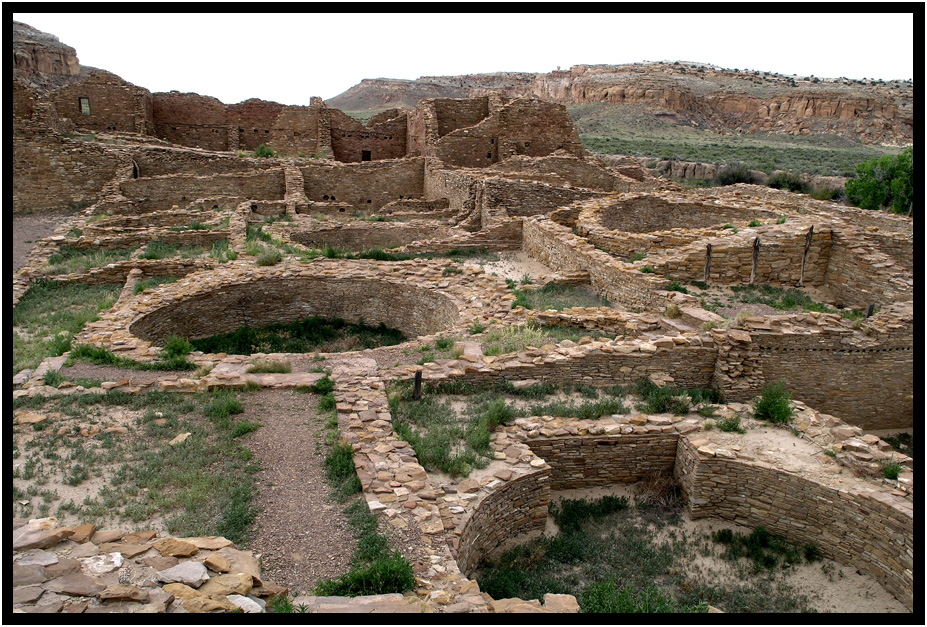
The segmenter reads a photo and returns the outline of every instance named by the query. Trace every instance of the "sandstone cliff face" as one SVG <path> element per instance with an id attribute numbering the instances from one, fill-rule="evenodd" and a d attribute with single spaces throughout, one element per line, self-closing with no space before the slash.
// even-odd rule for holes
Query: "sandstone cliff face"
<path id="1" fill-rule="evenodd" d="M 71 77 L 79 77 L 81 69 L 75 49 L 60 42 L 56 36 L 38 30 L 26 24 L 13 21 L 14 74 L 32 84 L 37 88 L 43 90 L 66 84 Z"/>
<path id="2" fill-rule="evenodd" d="M 532 96 L 567 105 L 587 103 L 643 104 L 653 113 L 672 117 L 679 123 L 692 124 L 725 132 L 768 132 L 800 135 L 830 133 L 866 143 L 909 144 L 913 142 L 913 88 L 912 83 L 897 81 L 885 84 L 862 84 L 843 79 L 792 78 L 768 73 L 724 70 L 701 64 L 648 63 L 618 66 L 575 66 L 569 70 L 540 74 L 511 73 L 421 78 L 415 81 L 367 80 L 327 102 L 331 106 L 349 110 L 374 109 L 398 102 L 411 106 L 424 97 L 476 97 L 500 91 L 506 97 Z"/>

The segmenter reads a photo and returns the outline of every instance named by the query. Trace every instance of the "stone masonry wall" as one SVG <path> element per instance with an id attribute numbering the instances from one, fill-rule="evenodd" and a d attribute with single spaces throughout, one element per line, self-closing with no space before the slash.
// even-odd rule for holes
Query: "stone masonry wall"
<path id="1" fill-rule="evenodd" d="M 290 234 L 290 240 L 311 248 L 322 248 L 326 245 L 352 251 L 362 250 L 374 247 L 383 248 L 393 248 L 421 240 L 426 240 L 449 236 L 449 229 L 436 223 L 417 221 L 413 223 L 371 223 L 361 226 L 336 225 L 330 228 L 324 228 L 302 231 L 293 229 Z"/>
<path id="2" fill-rule="evenodd" d="M 678 435 L 674 433 L 645 435 L 623 435 L 592 437 L 564 437 L 544 439 L 530 439 L 526 442 L 534 453 L 550 465 L 550 490 L 562 490 L 623 483 L 633 483 L 651 475 L 671 475 L 675 463 Z"/>
<path id="3" fill-rule="evenodd" d="M 59 117 L 68 118 L 78 127 L 98 131 L 116 131 L 136 133 L 147 133 L 151 128 L 150 102 L 152 97 L 148 90 L 135 86 L 108 72 L 94 69 L 86 78 L 51 92 L 47 97 L 54 105 Z M 88 98 L 90 115 L 83 114 L 79 98 Z"/>
<path id="4" fill-rule="evenodd" d="M 170 209 L 174 205 L 183 206 L 197 199 L 220 195 L 235 195 L 257 200 L 283 200 L 286 192 L 284 172 L 281 168 L 261 172 L 235 173 L 208 176 L 178 175 L 129 180 L 121 183 L 121 191 L 136 203 L 139 209 L 144 212 Z"/>
<path id="5" fill-rule="evenodd" d="M 68 209 L 72 203 L 91 205 L 105 185 L 114 177 L 119 167 L 127 158 L 124 154 L 95 143 L 68 139 L 47 128 L 36 127 L 18 119 L 14 121 L 12 171 L 13 193 L 13 211 L 58 210 Z"/>
<path id="6" fill-rule="evenodd" d="M 336 109 L 328 109 L 331 122 L 331 144 L 335 159 L 342 162 L 356 162 L 403 158 L 406 154 L 407 120 L 405 115 L 398 115 L 392 119 L 365 126 L 355 119 Z M 364 159 L 364 151 L 368 153 Z"/>
<path id="7" fill-rule="evenodd" d="M 489 556 L 506 541 L 513 537 L 543 531 L 547 521 L 551 470 L 544 469 L 510 481 L 484 498 L 473 511 L 460 536 L 457 551 L 457 563 L 462 573 L 469 574 L 477 567 L 482 559 Z"/>
<path id="8" fill-rule="evenodd" d="M 829 557 L 853 565 L 871 575 L 910 609 L 913 609 L 913 545 L 914 533 L 913 506 L 902 499 L 872 490 L 838 490 L 798 475 L 778 470 L 764 462 L 722 458 L 713 453 L 703 452 L 684 438 L 680 438 L 675 475 L 686 499 L 692 518 L 719 517 L 751 527 L 762 526 L 795 542 L 813 542 Z"/>
<path id="9" fill-rule="evenodd" d="M 420 159 L 404 159 L 345 165 L 329 164 L 312 165 L 299 168 L 303 175 L 306 196 L 310 202 L 325 202 L 334 201 L 351 203 L 360 211 L 375 211 L 387 204 L 400 198 L 422 198 L 424 183 L 424 161 Z"/>
<path id="10" fill-rule="evenodd" d="M 415 290 L 384 280 L 318 279 L 309 277 L 296 279 L 271 279 L 227 286 L 218 290 L 197 295 L 159 309 L 132 323 L 129 330 L 144 340 L 157 341 L 169 335 L 180 335 L 191 340 L 231 331 L 246 325 L 256 328 L 275 323 L 285 324 L 313 316 L 330 318 L 337 317 L 353 323 L 362 319 L 366 324 L 384 323 L 389 327 L 398 328 L 411 337 L 433 333 L 454 325 L 458 317 L 457 307 L 446 297 L 436 292 Z"/>
<path id="11" fill-rule="evenodd" d="M 914 421 L 914 354 L 913 337 L 887 339 L 872 347 L 856 347 L 843 343 L 840 337 L 812 336 L 799 334 L 759 333 L 753 332 L 753 341 L 759 351 L 757 359 L 766 381 L 784 380 L 793 396 L 818 410 L 839 416 L 851 423 L 869 429 L 910 428 Z"/>
<path id="12" fill-rule="evenodd" d="M 777 215 L 771 212 L 757 209 L 747 211 L 743 209 L 716 204 L 708 202 L 667 200 L 648 194 L 637 194 L 626 197 L 612 205 L 603 208 L 601 215 L 601 222 L 607 229 L 630 232 L 639 232 L 662 231 L 675 228 L 700 228 L 715 224 L 719 225 L 737 220 L 764 219 L 775 219 Z"/>
<path id="13" fill-rule="evenodd" d="M 891 258 L 875 249 L 874 245 L 870 242 L 849 236 L 844 233 L 835 233 L 833 245 L 827 271 L 827 285 L 832 291 L 837 302 L 845 306 L 864 309 L 871 303 L 883 307 L 892 301 L 907 300 L 913 298 L 913 279 L 911 275 L 894 267 L 895 263 Z"/>
<path id="14" fill-rule="evenodd" d="M 664 278 L 640 272 L 637 268 L 616 260 L 606 252 L 598 250 L 588 241 L 573 234 L 570 229 L 541 216 L 526 219 L 523 229 L 524 250 L 538 261 L 559 272 L 585 271 L 589 273 L 592 287 L 611 302 L 635 309 L 662 309 L 666 303 L 666 294 L 660 291 L 670 283 Z"/>
<path id="15" fill-rule="evenodd" d="M 229 150 L 229 139 L 226 121 L 226 105 L 215 98 L 192 93 L 182 93 L 174 91 L 165 93 L 153 93 L 152 98 L 154 132 L 155 136 L 177 144 L 221 151 Z"/>

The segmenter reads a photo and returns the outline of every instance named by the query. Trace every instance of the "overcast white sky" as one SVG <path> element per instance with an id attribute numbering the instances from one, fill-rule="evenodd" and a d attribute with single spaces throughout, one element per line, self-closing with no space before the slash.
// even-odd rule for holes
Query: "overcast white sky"
<path id="1" fill-rule="evenodd" d="M 308 104 L 311 95 L 330 99 L 366 78 L 402 78 L 506 71 L 545 72 L 578 64 L 613 64 L 665 60 L 699 61 L 729 68 L 758 70 L 803 76 L 896 79 L 914 78 L 913 14 L 796 14 L 762 13 L 734 14 L 551 14 L 381 14 L 360 12 L 352 14 L 115 14 L 14 13 L 12 18 L 57 36 L 62 42 L 75 48 L 81 64 L 105 69 L 153 92 L 179 90 L 213 96 L 230 105 L 252 97 L 288 104 Z"/>

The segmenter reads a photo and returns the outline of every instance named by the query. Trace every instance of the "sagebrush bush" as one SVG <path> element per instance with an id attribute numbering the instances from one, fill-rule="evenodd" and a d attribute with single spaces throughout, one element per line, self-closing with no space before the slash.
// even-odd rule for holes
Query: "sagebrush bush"
<path id="1" fill-rule="evenodd" d="M 740 163 L 735 162 L 727 165 L 720 169 L 715 177 L 715 182 L 719 185 L 725 186 L 740 183 L 751 184 L 755 184 L 757 180 L 754 174 L 747 167 Z"/>
<path id="2" fill-rule="evenodd" d="M 808 193 L 808 186 L 802 181 L 799 175 L 788 172 L 781 171 L 773 174 L 767 181 L 767 186 L 772 188 L 784 190 L 795 193 Z"/>
<path id="3" fill-rule="evenodd" d="M 793 414 L 793 410 L 790 403 L 790 394 L 786 388 L 783 381 L 777 381 L 763 386 L 762 395 L 757 401 L 753 416 L 758 419 L 767 420 L 773 423 L 786 423 L 790 421 Z"/>
<path id="4" fill-rule="evenodd" d="M 260 158 L 271 158 L 276 156 L 275 152 L 264 144 L 262 142 L 253 152 L 253 156 Z"/>

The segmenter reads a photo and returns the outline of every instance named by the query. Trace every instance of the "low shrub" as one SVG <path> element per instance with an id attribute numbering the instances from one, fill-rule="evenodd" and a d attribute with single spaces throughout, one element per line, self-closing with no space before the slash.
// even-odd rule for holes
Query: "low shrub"
<path id="1" fill-rule="evenodd" d="M 164 352 L 167 358 L 171 359 L 184 357 L 193 351 L 194 347 L 190 342 L 183 338 L 171 335 L 167 337 L 164 342 L 163 347 Z"/>
<path id="2" fill-rule="evenodd" d="M 251 373 L 289 373 L 293 370 L 290 361 L 259 360 L 248 366 L 246 372 Z"/>
<path id="3" fill-rule="evenodd" d="M 772 188 L 784 190 L 795 193 L 808 193 L 808 187 L 801 179 L 799 175 L 790 172 L 780 171 L 770 176 L 767 182 L 767 186 Z"/>
<path id="4" fill-rule="evenodd" d="M 725 166 L 719 170 L 714 179 L 717 184 L 722 186 L 731 185 L 739 183 L 752 184 L 756 184 L 757 180 L 753 172 L 744 165 L 738 162 L 734 162 Z"/>
<path id="5" fill-rule="evenodd" d="M 257 255 L 256 260 L 257 265 L 262 266 L 270 266 L 275 265 L 282 260 L 282 255 L 280 251 L 276 249 L 269 249 L 265 248 L 261 253 Z"/>
<path id="6" fill-rule="evenodd" d="M 271 158 L 276 156 L 276 153 L 271 149 L 262 143 L 253 151 L 253 156 L 257 158 Z"/>
<path id="7" fill-rule="evenodd" d="M 883 475 L 886 479 L 893 480 L 897 480 L 899 475 L 902 470 L 902 466 L 896 463 L 889 463 L 883 467 Z"/>
<path id="8" fill-rule="evenodd" d="M 786 388 L 783 381 L 777 381 L 763 386 L 762 395 L 757 401 L 754 413 L 755 418 L 768 421 L 774 423 L 786 423 L 790 421 L 793 414 L 793 410 L 790 403 L 790 394 Z"/>

